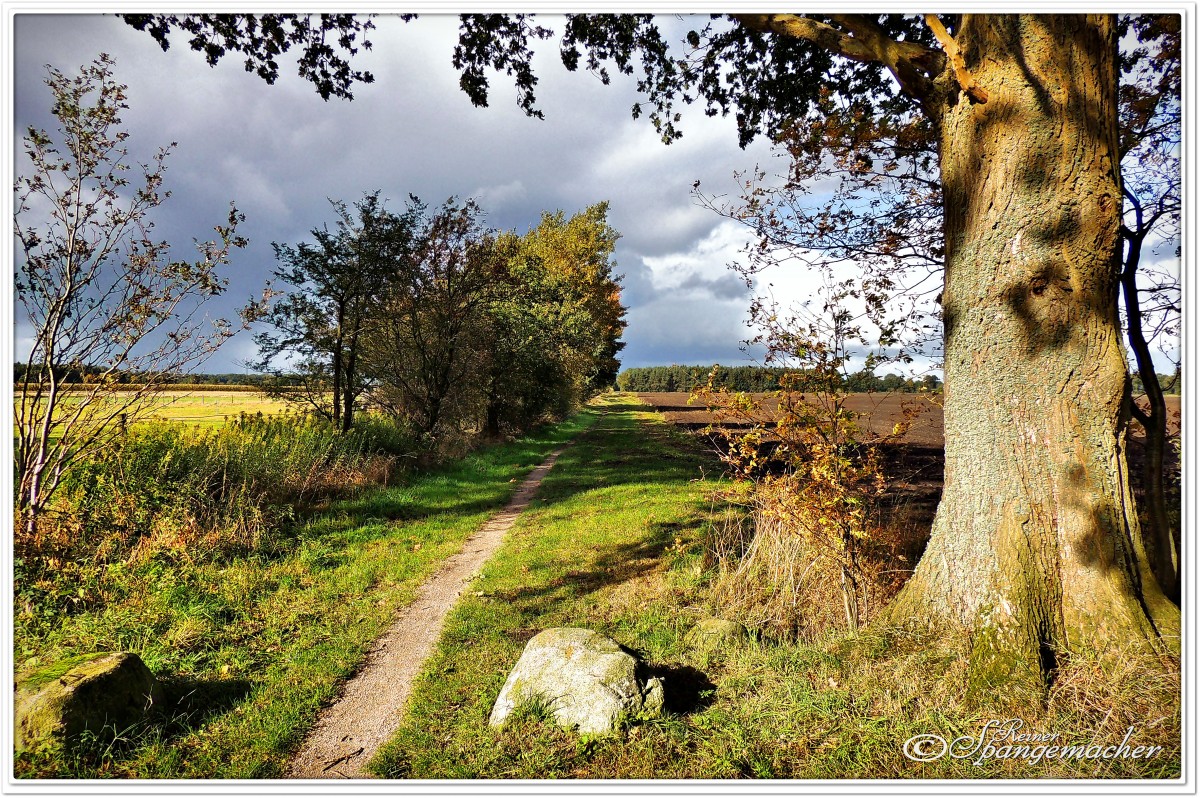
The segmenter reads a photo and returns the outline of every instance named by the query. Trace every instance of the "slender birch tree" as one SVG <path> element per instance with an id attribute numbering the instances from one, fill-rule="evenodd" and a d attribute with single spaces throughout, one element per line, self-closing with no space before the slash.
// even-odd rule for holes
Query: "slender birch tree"
<path id="1" fill-rule="evenodd" d="M 206 317 L 204 301 L 225 292 L 226 280 L 218 273 L 232 249 L 247 245 L 236 229 L 243 217 L 233 205 L 213 241 L 198 244 L 198 260 L 171 260 L 169 243 L 156 239 L 151 213 L 171 196 L 163 187 L 165 163 L 173 145 L 161 149 L 149 164 L 129 164 L 120 114 L 126 107 L 126 87 L 114 80 L 112 58 L 103 54 L 73 77 L 49 66 L 47 80 L 59 129 L 54 133 L 31 128 L 24 135 L 24 157 L 15 185 L 14 229 L 17 246 L 15 296 L 24 313 L 18 315 L 18 334 L 31 340 L 15 388 L 14 417 L 17 490 L 16 507 L 28 535 L 36 534 L 36 522 L 71 464 L 109 447 L 127 426 L 150 412 L 163 385 L 203 361 L 237 330 L 228 319 Z"/>

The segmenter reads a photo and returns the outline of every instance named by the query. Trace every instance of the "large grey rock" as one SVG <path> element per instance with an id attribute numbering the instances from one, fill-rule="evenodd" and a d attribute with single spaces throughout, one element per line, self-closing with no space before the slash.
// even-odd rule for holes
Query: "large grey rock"
<path id="1" fill-rule="evenodd" d="M 663 714 L 664 696 L 662 681 L 653 677 L 642 682 L 638 677 L 638 659 L 623 650 L 613 641 L 587 629 L 554 628 L 545 630 L 530 640 L 499 694 L 490 717 L 491 726 L 501 726 L 516 707 L 527 701 L 543 701 L 557 724 L 587 734 L 600 734 L 614 731 L 621 718 L 645 719 Z"/>
<path id="2" fill-rule="evenodd" d="M 71 659 L 45 668 L 28 677 L 17 687 L 15 704 L 16 750 L 21 751 L 46 738 L 69 740 L 88 730 L 99 735 L 106 729 L 121 731 L 142 719 L 157 694 L 157 680 L 140 658 L 133 653 L 104 653 Z"/>

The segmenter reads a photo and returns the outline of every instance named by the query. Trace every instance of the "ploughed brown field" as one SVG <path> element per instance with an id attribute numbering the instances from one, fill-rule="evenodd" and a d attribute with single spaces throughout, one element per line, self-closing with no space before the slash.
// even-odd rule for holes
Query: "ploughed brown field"
<path id="1" fill-rule="evenodd" d="M 897 422 L 902 421 L 906 413 L 914 414 L 910 429 L 899 441 L 914 446 L 944 447 L 941 396 L 915 393 L 849 394 L 845 406 L 858 414 L 857 422 L 863 429 L 880 436 L 889 435 Z M 669 421 L 697 432 L 719 419 L 701 403 L 688 405 L 689 392 L 643 392 L 637 394 L 642 400 L 652 405 Z M 1169 434 L 1178 436 L 1180 427 L 1180 396 L 1166 396 L 1169 420 Z M 764 411 L 760 420 L 768 424 L 773 422 L 779 406 L 779 400 L 768 395 L 758 394 L 764 405 Z M 1134 436 L 1140 435 L 1141 427 L 1133 423 Z"/>
<path id="2" fill-rule="evenodd" d="M 925 530 L 914 537 L 912 555 L 920 555 L 942 490 L 944 467 L 943 418 L 939 395 L 894 393 L 890 394 L 849 394 L 845 406 L 859 414 L 857 422 L 862 429 L 881 436 L 889 435 L 897 422 L 908 416 L 913 422 L 905 435 L 883 447 L 890 502 L 894 508 L 903 508 L 907 526 Z M 697 433 L 719 419 L 702 403 L 688 405 L 689 394 L 685 392 L 641 392 L 636 395 L 645 402 L 652 405 L 669 421 Z M 1133 422 L 1134 435 L 1129 447 L 1130 471 L 1135 495 L 1141 497 L 1141 463 L 1143 452 L 1141 427 Z M 1178 436 L 1180 428 L 1180 396 L 1167 396 L 1169 435 Z M 778 399 L 759 394 L 764 406 L 761 421 L 771 425 L 779 405 Z M 1166 468 L 1177 486 L 1180 463 L 1173 447 L 1168 446 Z"/>

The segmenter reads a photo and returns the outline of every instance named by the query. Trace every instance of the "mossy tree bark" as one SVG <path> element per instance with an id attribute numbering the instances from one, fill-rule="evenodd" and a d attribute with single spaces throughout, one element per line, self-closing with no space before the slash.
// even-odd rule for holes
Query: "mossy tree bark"
<path id="1" fill-rule="evenodd" d="M 926 553 L 888 616 L 894 622 L 957 623 L 972 635 L 972 678 L 978 688 L 1024 680 L 1044 686 L 1063 650 L 1169 650 L 1178 636 L 1179 611 L 1164 598 L 1146 564 L 1129 484 L 1124 446 L 1130 414 L 1130 387 L 1116 303 L 1120 274 L 1121 191 L 1117 145 L 1115 20 L 1106 16 L 966 16 L 955 38 L 976 84 L 987 90 L 986 102 L 972 102 L 945 79 L 938 117 L 947 250 L 943 303 L 945 335 L 945 488 Z"/>

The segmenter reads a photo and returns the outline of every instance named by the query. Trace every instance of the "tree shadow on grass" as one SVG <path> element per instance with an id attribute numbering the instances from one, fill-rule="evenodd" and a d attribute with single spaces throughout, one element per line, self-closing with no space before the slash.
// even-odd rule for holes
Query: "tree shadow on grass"
<path id="1" fill-rule="evenodd" d="M 539 488 L 537 496 L 541 503 L 552 504 L 570 499 L 580 493 L 596 489 L 626 486 L 647 487 L 684 483 L 704 476 L 720 474 L 724 469 L 711 450 L 707 450 L 693 437 L 667 429 L 655 429 L 648 425 L 639 425 L 633 429 L 614 431 L 595 429 L 587 431 L 589 436 L 609 432 L 609 439 L 599 444 L 599 453 L 591 440 L 581 438 L 579 446 L 566 450 Z M 649 440 L 661 445 L 653 447 L 645 445 Z"/>
<path id="2" fill-rule="evenodd" d="M 159 726 L 164 740 L 181 736 L 197 728 L 211 718 L 230 710 L 244 699 L 251 690 L 252 683 L 243 679 L 203 680 L 177 676 L 164 676 L 159 678 L 159 692 L 156 703 L 147 717 L 148 723 Z"/>
<path id="3" fill-rule="evenodd" d="M 581 431 L 537 491 L 534 507 L 550 506 L 597 487 L 648 486 L 684 481 L 700 476 L 711 462 L 714 471 L 720 468 L 710 452 L 701 451 L 692 440 L 681 436 L 670 445 L 648 449 L 643 445 L 649 439 L 665 442 L 675 433 L 668 426 L 637 424 L 627 428 L 611 427 L 614 416 L 648 411 L 649 407 L 632 403 L 609 405 L 593 425 Z M 462 516 L 502 510 L 525 474 L 510 481 L 477 480 L 461 461 L 422 474 L 414 484 L 343 499 L 304 520 L 318 520 L 322 531 L 316 536 L 339 535 L 367 523 L 402 524 L 443 516 Z M 549 450 L 534 445 L 511 453 L 499 467 L 516 467 L 541 461 Z M 596 458 L 588 443 L 594 443 L 597 437 L 605 439 L 603 456 Z M 296 533 L 304 531 L 297 524 Z"/>
<path id="4" fill-rule="evenodd" d="M 531 618 L 540 615 L 546 606 L 588 595 L 608 586 L 618 584 L 638 577 L 660 566 L 659 562 L 669 544 L 673 542 L 678 525 L 660 523 L 651 527 L 644 539 L 600 548 L 595 558 L 586 568 L 572 569 L 544 584 L 530 584 L 510 590 L 501 590 L 494 593 L 495 598 L 520 608 L 523 615 Z"/>

